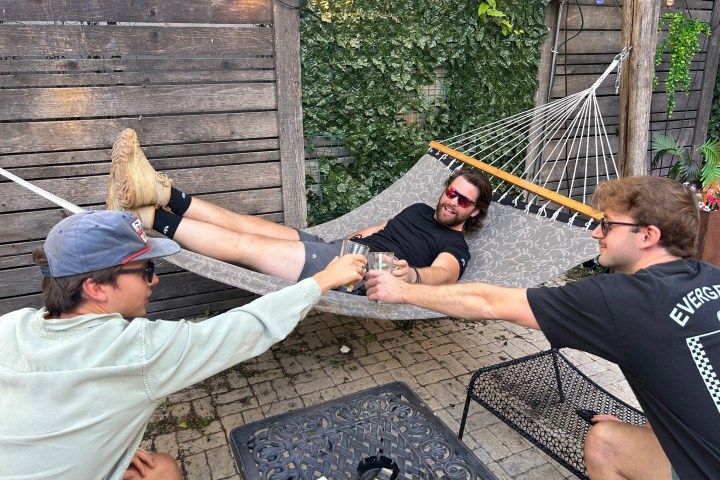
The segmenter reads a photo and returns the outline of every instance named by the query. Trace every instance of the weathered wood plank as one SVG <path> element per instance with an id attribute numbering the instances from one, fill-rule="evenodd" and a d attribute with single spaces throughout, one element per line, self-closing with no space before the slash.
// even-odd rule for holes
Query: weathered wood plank
<path id="1" fill-rule="evenodd" d="M 9 298 L 0 298 L 0 315 L 1 315 L 24 308 L 33 308 L 38 309 L 43 306 L 42 296 L 39 294 Z"/>
<path id="2" fill-rule="evenodd" d="M 219 166 L 184 169 L 172 172 L 174 181 L 190 194 L 212 193 L 220 191 L 267 188 L 280 186 L 280 167 L 278 163 L 260 163 L 226 166 Z M 90 177 L 80 177 L 67 179 L 37 180 L 33 184 L 79 206 L 94 205 L 105 203 L 107 184 L 107 175 L 99 175 Z M 53 208 L 55 204 L 14 183 L 4 183 L 0 193 L 0 212 L 14 212 L 39 209 Z"/>
<path id="3" fill-rule="evenodd" d="M 185 306 L 180 308 L 155 310 L 154 309 L 163 306 L 160 302 L 156 308 L 152 303 L 148 305 L 148 309 L 153 308 L 148 314 L 148 318 L 170 320 L 188 318 L 201 318 L 205 317 L 207 311 L 211 315 L 215 315 L 248 303 L 259 297 L 250 293 L 238 289 L 234 290 L 227 290 L 227 296 L 234 296 L 237 298 L 227 299 L 223 300 L 221 296 L 203 295 L 192 297 L 183 297 Z"/>
<path id="4" fill-rule="evenodd" d="M 589 88 L 598 80 L 598 75 L 589 75 L 575 74 L 573 75 L 558 75 L 552 90 L 552 98 L 562 98 Z M 596 95 L 615 95 L 615 85 L 616 73 L 610 74 L 596 90 Z"/>
<path id="5" fill-rule="evenodd" d="M 0 155 L 5 154 L 75 150 L 79 147 L 90 149 L 97 148 L 108 148 L 113 144 L 117 134 L 125 128 L 133 128 L 137 131 L 142 144 L 163 144 L 222 141 L 277 137 L 278 133 L 277 113 L 272 111 L 264 112 L 213 114 L 179 117 L 173 116 L 85 120 L 78 120 L 22 123 L 0 123 Z"/>
<path id="6" fill-rule="evenodd" d="M 289 225 L 300 228 L 304 227 L 307 223 L 304 150 L 301 99 L 300 50 L 299 25 L 299 10 L 289 8 L 281 2 L 273 2 L 274 33 L 276 62 L 277 90 L 285 93 L 278 98 L 278 125 L 280 144 L 285 221 Z"/>
<path id="7" fill-rule="evenodd" d="M 42 274 L 37 266 L 32 265 L 27 267 L 22 267 L 9 270 L 0 271 L 0 290 L 2 297 L 11 297 L 40 292 L 42 278 Z"/>
<path id="8" fill-rule="evenodd" d="M 666 11 L 687 9 L 692 10 L 712 10 L 714 0 L 685 0 L 682 2 L 676 2 L 674 7 L 668 7 L 664 5 L 662 7 L 662 14 Z M 594 7 L 598 6 L 596 0 L 575 0 L 571 3 L 574 5 L 580 4 L 582 6 L 589 6 Z M 614 8 L 621 9 L 623 2 L 618 0 L 618 2 L 611 2 L 605 1 L 603 6 L 607 8 Z"/>
<path id="9" fill-rule="evenodd" d="M 136 58 L 132 56 L 99 58 L 86 58 L 80 55 L 74 54 L 62 59 L 47 59 L 43 58 L 23 59 L 9 58 L 0 62 L 0 73 L 52 73 L 59 74 L 105 72 L 167 72 L 172 71 L 189 72 L 216 71 L 262 70 L 274 70 L 274 60 L 270 57 L 228 58 L 196 58 L 191 61 L 187 59 L 159 58 Z"/>
<path id="10" fill-rule="evenodd" d="M 563 11 L 562 28 L 567 30 L 568 37 L 573 35 L 582 28 L 582 30 L 614 30 L 619 32 L 622 22 L 622 10 L 610 2 L 609 4 L 599 5 L 581 5 L 579 9 L 576 3 L 567 3 L 567 8 Z"/>
<path id="11" fill-rule="evenodd" d="M 598 75 L 572 74 L 574 75 L 558 75 L 552 91 L 552 98 L 562 98 L 571 94 L 579 92 L 593 85 L 598 78 Z M 615 84 L 616 74 L 612 72 L 598 88 L 595 93 L 599 96 L 615 94 Z M 661 70 L 656 70 L 658 84 L 655 88 L 656 93 L 665 91 L 665 81 L 669 72 Z M 693 82 L 690 87 L 691 91 L 700 91 L 700 82 Z M 702 71 L 691 72 L 691 76 L 695 73 L 702 75 Z"/>
<path id="12" fill-rule="evenodd" d="M 151 306 L 147 307 L 149 312 L 165 309 L 172 309 L 184 306 L 187 302 L 189 297 L 197 298 L 203 296 L 207 299 L 199 305 L 206 303 L 213 297 L 220 299 L 243 297 L 248 296 L 248 293 L 188 272 L 179 272 L 167 274 L 159 274 L 160 281 L 154 289 L 151 298 Z M 23 304 L 37 304 L 38 298 L 21 298 L 41 294 L 42 274 L 37 266 L 32 265 L 25 267 L 0 271 L 0 289 L 3 293 L 0 299 L 0 309 L 7 298 L 20 297 Z M 223 290 L 229 293 L 229 295 L 218 292 Z"/>
<path id="13" fill-rule="evenodd" d="M 48 232 L 58 221 L 68 214 L 62 210 L 55 209 L 15 214 L 0 215 L 0 222 L 8 227 L 3 233 L 3 241 L 18 242 L 0 245 L 0 256 L 3 260 L 3 268 L 31 264 L 29 254 L 34 250 L 41 247 Z M 198 196 L 229 209 L 250 214 L 256 214 L 260 217 L 276 223 L 283 223 L 283 216 L 280 210 L 282 205 L 281 189 L 267 189 L 258 192 L 269 192 L 268 194 L 253 192 L 236 192 L 225 194 L 217 194 Z M 91 208 L 104 208 L 104 205 L 96 205 Z M 276 213 L 258 213 L 264 211 Z"/>
<path id="14" fill-rule="evenodd" d="M 231 288 L 222 290 L 223 284 L 215 282 L 217 286 L 212 292 L 198 295 L 167 300 L 151 301 L 148 305 L 148 318 L 170 320 L 185 318 L 196 318 L 203 317 L 208 309 L 213 315 L 248 303 L 257 298 L 257 295 L 238 289 Z M 23 308 L 42 308 L 42 297 L 40 293 L 28 295 L 9 298 L 0 298 L 0 315 Z"/>
<path id="15" fill-rule="evenodd" d="M 250 83 L 244 84 L 187 85 L 159 86 L 120 86 L 112 88 L 93 87 L 85 88 L 40 88 L 0 90 L 0 103 L 3 107 L 0 111 L 0 120 L 17 121 L 96 117 L 177 114 L 204 112 L 218 113 L 250 110 L 254 111 L 275 109 L 277 105 L 275 85 L 268 83 Z"/>
<path id="16" fill-rule="evenodd" d="M 598 104 L 604 119 L 619 115 L 619 104 L 617 96 L 614 95 L 610 96 L 598 97 Z M 681 92 L 676 92 L 676 100 L 678 107 L 678 112 L 694 109 L 697 107 L 699 99 L 699 91 L 692 91 L 689 97 Z M 657 92 L 652 94 L 651 107 L 651 113 L 657 113 L 666 112 L 667 95 L 663 92 Z"/>
<path id="17" fill-rule="evenodd" d="M 210 160 L 205 160 L 209 165 L 215 162 L 213 155 L 223 156 L 223 154 L 258 153 L 258 161 L 267 161 L 279 159 L 279 155 L 270 153 L 279 149 L 278 139 L 259 139 L 253 140 L 206 143 L 149 146 L 143 145 L 143 150 L 151 163 L 172 157 L 177 161 L 177 157 L 187 157 L 190 161 L 184 164 L 180 164 L 176 168 L 191 165 L 193 157 L 210 156 Z M 29 180 L 32 178 L 17 174 L 15 168 L 30 167 L 44 167 L 51 165 L 83 164 L 88 163 L 109 162 L 111 157 L 111 149 L 103 149 L 101 150 L 88 150 L 10 155 L 0 156 L 0 167 L 14 172 L 24 179 Z M 0 177 L 0 182 L 4 181 Z"/>
<path id="18" fill-rule="evenodd" d="M 709 125 L 709 121 L 715 89 L 718 70 L 718 63 L 720 59 L 720 29 L 717 28 L 720 23 L 720 6 L 716 1 L 710 22 L 714 26 L 713 32 L 707 43 L 708 60 L 705 65 L 700 83 L 701 89 L 698 110 L 698 120 L 694 137 L 692 144 L 694 151 L 705 142 L 707 136 Z"/>
<path id="19" fill-rule="evenodd" d="M 610 62 L 606 63 L 597 63 L 558 65 L 557 72 L 557 76 L 566 75 L 594 75 L 598 78 L 606 69 Z M 695 57 L 695 61 L 691 62 L 690 69 L 691 72 L 698 72 L 702 70 L 704 66 L 706 57 L 706 53 L 700 53 Z M 669 68 L 669 63 L 667 61 L 656 66 L 656 72 L 668 73 Z M 610 74 L 615 76 L 615 73 Z"/>
<path id="20" fill-rule="evenodd" d="M 609 65 L 619 52 L 615 50 L 615 52 L 594 53 L 576 54 L 566 54 L 558 56 L 558 66 L 566 65 L 570 66 L 575 65 L 604 65 L 601 71 L 602 71 Z"/>
<path id="21" fill-rule="evenodd" d="M 235 71 L 179 71 L 125 72 L 54 74 L 17 74 L 0 76 L 0 87 L 11 88 L 41 87 L 122 86 L 148 86 L 164 84 L 241 83 L 274 82 L 275 74 L 273 70 L 239 70 Z"/>
<path id="22" fill-rule="evenodd" d="M 119 2 L 115 0 L 81 0 L 23 1 L 3 0 L 0 4 L 0 21 L 4 22 L 33 20 L 37 21 L 124 22 L 166 23 L 209 23 L 234 24 L 271 23 L 272 18 L 269 2 L 261 0 L 214 0 L 210 2 L 199 2 L 192 0 L 156 0 L 152 2 Z"/>
<path id="23" fill-rule="evenodd" d="M 567 28 L 569 37 L 579 30 L 613 30 L 620 31 L 622 26 L 622 10 L 611 2 L 607 2 L 603 5 L 583 5 L 580 9 L 573 3 L 567 3 L 567 23 L 564 22 L 565 18 L 565 11 L 563 17 L 563 28 Z M 710 21 L 710 9 L 690 9 L 689 13 L 692 17 L 705 21 Z M 671 11 L 682 11 L 686 7 L 683 5 L 682 9 L 678 8 L 667 9 L 663 9 L 663 13 Z"/>
<path id="24" fill-rule="evenodd" d="M 560 54 L 582 55 L 603 54 L 618 54 L 621 50 L 620 35 L 610 35 L 605 31 L 582 31 L 578 35 L 562 45 L 560 48 Z M 573 32 L 569 32 L 569 37 L 572 37 Z"/>
<path id="25" fill-rule="evenodd" d="M 172 175 L 172 172 L 179 169 L 214 166 L 232 165 L 248 163 L 275 162 L 280 160 L 278 151 L 244 153 L 195 157 L 179 157 L 159 159 L 151 162 L 155 169 Z M 110 168 L 110 163 L 93 163 L 91 164 L 67 165 L 55 165 L 10 169 L 10 172 L 25 180 L 32 181 L 50 178 L 70 178 L 91 175 L 108 175 Z"/>
<path id="26" fill-rule="evenodd" d="M 150 300 L 154 302 L 164 301 L 166 307 L 176 307 L 184 302 L 181 297 L 199 295 L 197 294 L 211 293 L 219 287 L 222 289 L 230 289 L 231 287 L 186 271 L 179 271 L 162 275 L 161 271 L 159 284 L 153 288 L 153 292 Z"/>
<path id="27" fill-rule="evenodd" d="M 13 244 L 0 245 L 0 259 L 2 259 L 2 268 L 27 265 L 32 263 L 28 254 L 34 250 L 43 246 L 43 240 L 35 240 L 35 241 Z"/>
<path id="28" fill-rule="evenodd" d="M 240 56 L 273 55 L 272 38 L 273 32 L 271 28 L 199 27 L 130 26 L 28 25 L 4 24 L 0 30 L 0 50 L 6 55 L 20 56 L 45 55 L 73 55 L 81 51 L 86 55 L 108 56 L 113 55 L 176 55 L 181 51 L 185 55 L 227 55 Z M 27 41 L 31 37 L 33 41 Z"/>

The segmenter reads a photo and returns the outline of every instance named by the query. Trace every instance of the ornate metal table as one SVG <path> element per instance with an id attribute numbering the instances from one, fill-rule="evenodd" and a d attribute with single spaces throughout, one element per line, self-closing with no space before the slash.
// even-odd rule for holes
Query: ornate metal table
<path id="1" fill-rule="evenodd" d="M 353 394 L 315 406 L 293 411 L 233 429 L 231 433 L 231 443 L 238 467 L 246 480 L 260 479 L 275 480 L 315 480 L 323 476 L 330 480 L 357 479 L 357 466 L 363 458 L 374 455 L 384 455 L 396 461 L 400 468 L 399 479 L 432 479 L 453 480 L 492 479 L 496 478 L 407 385 L 401 382 L 394 382 Z"/>

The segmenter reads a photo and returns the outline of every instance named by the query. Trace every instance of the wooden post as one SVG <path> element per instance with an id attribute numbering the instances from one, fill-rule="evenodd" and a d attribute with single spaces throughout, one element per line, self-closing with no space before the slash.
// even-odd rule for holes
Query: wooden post
<path id="1" fill-rule="evenodd" d="M 623 19 L 621 45 L 631 47 L 630 51 L 622 66 L 620 98 L 619 157 L 623 176 L 645 175 L 649 173 L 649 158 L 648 153 L 650 111 L 652 95 L 652 83 L 654 71 L 654 59 L 657 42 L 657 33 L 661 4 L 660 0 L 626 0 L 623 4 Z"/>
<path id="2" fill-rule="evenodd" d="M 303 129 L 301 102 L 301 79 L 299 25 L 299 0 L 291 1 L 273 0 L 273 8 L 278 108 L 278 129 L 280 141 L 281 168 L 284 214 L 284 225 L 301 228 L 306 226 L 307 218 Z M 298 6 L 294 7 L 295 2 Z"/>
<path id="3" fill-rule="evenodd" d="M 693 135 L 693 144 L 692 151 L 696 151 L 699 146 L 703 144 L 706 138 L 708 129 L 710 112 L 712 105 L 714 90 L 718 68 L 718 62 L 720 58 L 720 28 L 714 28 L 706 50 L 706 60 L 702 75 L 702 82 L 696 123 Z M 714 2 L 710 25 L 717 26 L 720 22 L 720 3 Z"/>

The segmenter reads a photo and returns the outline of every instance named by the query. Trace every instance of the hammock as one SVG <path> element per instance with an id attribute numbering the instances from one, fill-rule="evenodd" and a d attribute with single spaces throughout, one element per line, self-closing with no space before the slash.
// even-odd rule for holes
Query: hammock
<path id="1" fill-rule="evenodd" d="M 439 143 L 431 142 L 429 151 L 401 178 L 367 203 L 339 218 L 306 230 L 329 240 L 339 238 L 366 226 L 384 222 L 411 204 L 421 202 L 434 207 L 443 190 L 443 182 L 456 166 L 467 163 L 492 175 L 495 197 L 481 231 L 466 236 L 472 257 L 460 282 L 485 282 L 508 287 L 534 287 L 597 255 L 597 242 L 591 238 L 588 229 L 601 214 L 585 204 L 592 187 L 602 180 L 617 177 L 616 168 L 595 95 L 596 88 L 625 57 L 619 54 L 602 76 L 587 90 Z M 202 276 L 261 295 L 276 291 L 293 283 L 184 250 L 164 260 Z M 321 297 L 317 310 L 346 315 L 392 320 L 439 318 L 442 314 L 414 306 L 371 302 L 367 297 L 332 291 Z M 11 174 L 0 168 L 1 174 L 73 212 L 78 212 L 82 209 Z M 587 217 L 586 222 L 578 219 L 579 213 Z M 571 199 L 579 191 L 580 201 Z"/>

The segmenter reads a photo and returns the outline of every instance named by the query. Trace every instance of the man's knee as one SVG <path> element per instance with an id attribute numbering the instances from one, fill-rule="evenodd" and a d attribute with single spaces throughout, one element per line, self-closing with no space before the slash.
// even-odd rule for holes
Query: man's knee
<path id="1" fill-rule="evenodd" d="M 156 468 L 160 469 L 164 475 L 162 478 L 169 480 L 182 480 L 182 474 L 179 466 L 175 458 L 170 455 L 162 453 L 156 453 L 154 457 L 156 464 Z"/>
<path id="2" fill-rule="evenodd" d="M 600 422 L 589 429 L 585 439 L 584 454 L 584 461 L 589 471 L 594 467 L 611 463 L 610 460 L 617 452 L 617 433 L 615 427 L 615 422 Z"/>

